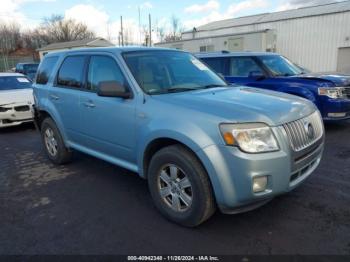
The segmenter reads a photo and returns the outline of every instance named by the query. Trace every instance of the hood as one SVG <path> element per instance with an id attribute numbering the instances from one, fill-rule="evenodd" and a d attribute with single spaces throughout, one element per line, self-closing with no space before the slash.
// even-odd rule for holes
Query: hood
<path id="1" fill-rule="evenodd" d="M 229 88 L 220 88 L 186 92 L 164 95 L 153 96 L 154 98 L 163 102 L 190 109 L 218 117 L 222 121 L 237 123 L 242 122 L 263 122 L 273 126 L 296 120 L 304 117 L 312 113 L 316 110 L 315 106 L 309 101 L 301 98 L 283 93 L 247 87 L 231 87 Z"/>
<path id="2" fill-rule="evenodd" d="M 33 99 L 33 90 L 31 89 L 11 89 L 13 90 L 8 90 L 0 91 L 0 106 L 5 105 L 16 103 L 23 103 L 27 104 L 29 103 L 33 104 L 34 100 Z"/>
<path id="3" fill-rule="evenodd" d="M 331 82 L 336 86 L 350 86 L 350 75 L 347 75 L 334 72 L 335 73 L 329 72 L 327 73 L 311 73 L 295 76 L 292 77 L 295 78 L 301 79 L 316 80 L 321 80 L 329 82 Z"/>

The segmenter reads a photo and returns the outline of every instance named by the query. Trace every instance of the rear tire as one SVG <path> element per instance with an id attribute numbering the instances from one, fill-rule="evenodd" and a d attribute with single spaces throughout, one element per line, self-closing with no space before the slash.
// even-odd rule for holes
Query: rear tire
<path id="1" fill-rule="evenodd" d="M 180 145 L 173 145 L 160 150 L 152 157 L 148 171 L 148 183 L 151 194 L 156 207 L 167 219 L 184 226 L 191 227 L 197 226 L 212 216 L 215 211 L 216 207 L 212 189 L 207 173 L 198 159 L 190 150 Z"/>
<path id="2" fill-rule="evenodd" d="M 67 163 L 71 160 L 72 156 L 72 152 L 66 147 L 64 143 L 61 135 L 54 121 L 50 118 L 45 118 L 41 125 L 41 135 L 46 154 L 51 161 L 56 164 L 59 165 Z"/>

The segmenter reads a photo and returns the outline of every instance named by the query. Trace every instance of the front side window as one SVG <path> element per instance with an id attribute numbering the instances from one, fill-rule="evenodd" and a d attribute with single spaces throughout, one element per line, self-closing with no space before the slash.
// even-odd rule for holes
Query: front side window
<path id="1" fill-rule="evenodd" d="M 173 51 L 155 51 L 143 51 L 127 52 L 123 54 L 124 59 L 137 82 L 144 91 L 149 94 L 160 94 L 174 92 L 203 89 L 218 86 L 228 86 L 225 82 L 205 65 L 189 53 Z"/>
<path id="2" fill-rule="evenodd" d="M 32 87 L 32 83 L 31 82 L 28 78 L 20 76 L 6 76 L 4 77 L 0 77 L 0 91 L 8 90 L 23 89 L 27 89 Z"/>
<path id="3" fill-rule="evenodd" d="M 82 56 L 76 55 L 78 56 L 69 56 L 64 60 L 58 73 L 57 79 L 57 83 L 60 87 L 61 86 L 76 88 L 81 88 L 82 86 L 83 74 L 86 57 L 87 56 Z"/>
<path id="4" fill-rule="evenodd" d="M 88 73 L 87 89 L 91 91 L 96 91 L 98 86 L 100 82 L 109 81 L 114 81 L 126 86 L 126 81 L 124 77 L 122 72 L 114 59 L 110 57 L 106 56 L 91 56 Z"/>
<path id="5" fill-rule="evenodd" d="M 243 77 L 248 77 L 252 73 L 256 73 L 258 72 L 263 74 L 262 70 L 256 62 L 252 57 L 232 57 L 231 59 L 230 72 L 230 76 Z"/>
<path id="6" fill-rule="evenodd" d="M 43 60 L 38 69 L 37 75 L 36 78 L 36 83 L 39 84 L 45 84 L 47 83 L 52 72 L 58 60 L 58 57 L 56 56 L 51 56 L 53 57 L 48 57 Z"/>
<path id="7" fill-rule="evenodd" d="M 274 55 L 269 55 L 265 56 L 262 56 L 258 57 L 263 64 L 267 67 L 274 76 L 291 76 L 298 75 L 304 73 L 304 70 L 294 64 L 287 59 L 282 56 Z"/>

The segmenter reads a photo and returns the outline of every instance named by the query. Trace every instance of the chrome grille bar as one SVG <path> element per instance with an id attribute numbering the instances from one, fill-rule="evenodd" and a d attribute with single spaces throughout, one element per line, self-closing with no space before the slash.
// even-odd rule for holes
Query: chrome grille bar
<path id="1" fill-rule="evenodd" d="M 343 94 L 348 98 L 350 99 L 350 87 L 345 87 L 343 90 Z"/>
<path id="2" fill-rule="evenodd" d="M 314 113 L 302 119 L 287 123 L 283 125 L 284 130 L 285 130 L 290 141 L 292 147 L 294 151 L 300 151 L 306 148 L 311 145 L 322 137 L 324 132 L 323 123 L 319 113 L 316 110 Z"/>

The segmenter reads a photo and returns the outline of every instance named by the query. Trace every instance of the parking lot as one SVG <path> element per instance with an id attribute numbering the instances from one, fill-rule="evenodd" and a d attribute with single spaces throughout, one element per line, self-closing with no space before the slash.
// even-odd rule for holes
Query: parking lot
<path id="1" fill-rule="evenodd" d="M 275 199 L 268 204 L 254 211 L 237 215 L 224 215 L 217 212 L 209 221 L 194 229 L 183 228 L 167 221 L 154 208 L 148 190 L 146 181 L 134 174 L 105 162 L 76 152 L 73 163 L 65 166 L 54 166 L 46 157 L 43 151 L 39 135 L 31 125 L 0 130 L 0 254 L 7 254 L 248 254 L 350 254 L 350 122 L 339 124 L 327 124 L 326 129 L 326 146 L 324 156 L 319 168 L 307 181 L 293 192 Z"/>

